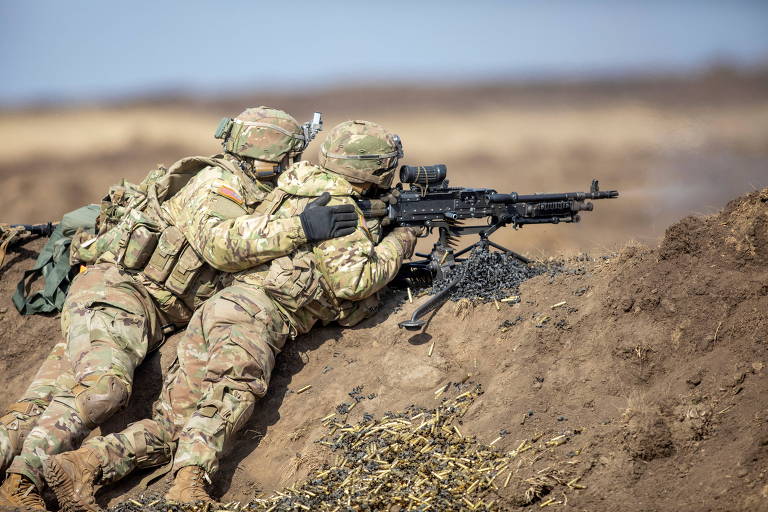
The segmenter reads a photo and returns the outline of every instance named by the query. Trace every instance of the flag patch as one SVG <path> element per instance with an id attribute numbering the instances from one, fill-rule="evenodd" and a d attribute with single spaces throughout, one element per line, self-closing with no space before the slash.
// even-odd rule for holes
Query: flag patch
<path id="1" fill-rule="evenodd" d="M 227 198 L 231 200 L 241 206 L 244 204 L 244 200 L 240 194 L 236 191 L 228 186 L 222 185 L 216 191 L 217 194 Z"/>

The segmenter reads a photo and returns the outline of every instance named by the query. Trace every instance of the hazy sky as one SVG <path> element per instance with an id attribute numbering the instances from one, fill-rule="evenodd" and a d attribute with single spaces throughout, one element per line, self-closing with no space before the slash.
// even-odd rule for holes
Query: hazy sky
<path id="1" fill-rule="evenodd" d="M 347 82 L 452 81 L 568 74 L 613 73 L 628 70 L 684 70 L 700 68 L 714 61 L 768 62 L 768 0 L 748 1 L 673 0 L 617 1 L 600 0 L 460 1 L 416 0 L 364 1 L 270 1 L 133 0 L 125 2 L 69 0 L 0 0 L 0 103 L 115 97 L 181 88 L 194 92 L 211 92 L 248 87 L 289 88 L 323 87 Z"/>

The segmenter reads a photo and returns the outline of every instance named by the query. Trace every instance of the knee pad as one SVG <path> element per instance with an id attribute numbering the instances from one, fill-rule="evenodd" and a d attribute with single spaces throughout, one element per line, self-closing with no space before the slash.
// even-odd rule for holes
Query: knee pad
<path id="1" fill-rule="evenodd" d="M 77 411 L 82 417 L 90 428 L 94 428 L 103 422 L 116 412 L 125 406 L 129 397 L 129 389 L 123 381 L 112 375 L 103 375 L 94 384 L 77 393 L 75 397 L 75 403 Z"/>

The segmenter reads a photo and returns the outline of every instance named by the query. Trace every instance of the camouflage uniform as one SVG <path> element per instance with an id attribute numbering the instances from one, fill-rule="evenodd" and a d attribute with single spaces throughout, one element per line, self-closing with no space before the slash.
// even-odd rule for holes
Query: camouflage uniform
<path id="1" fill-rule="evenodd" d="M 301 247 L 287 257 L 281 257 L 248 271 L 235 274 L 233 285 L 219 292 L 195 313 L 178 348 L 178 358 L 165 381 L 160 399 L 155 403 L 153 419 L 134 423 L 123 432 L 89 440 L 82 446 L 97 454 L 103 482 L 114 481 L 136 468 L 162 464 L 170 460 L 174 443 L 178 443 L 173 470 L 188 466 L 200 466 L 210 474 L 216 471 L 220 455 L 231 436 L 248 420 L 256 400 L 266 393 L 275 358 L 288 338 L 309 331 L 317 321 L 328 322 L 336 320 L 343 325 L 352 325 L 369 315 L 377 305 L 376 292 L 394 277 L 404 258 L 410 257 L 416 239 L 410 231 L 396 231 L 379 240 L 379 226 L 360 223 L 358 229 L 348 236 Z M 259 211 L 273 214 L 278 218 L 292 218 L 325 190 L 333 196 L 332 204 L 354 204 L 352 186 L 343 177 L 302 161 L 280 177 L 277 189 L 266 198 Z M 259 232 L 263 227 L 254 222 L 247 226 L 248 232 Z"/>
<path id="2" fill-rule="evenodd" d="M 40 486 L 41 455 L 74 449 L 88 433 L 126 403 L 131 391 L 133 372 L 149 351 L 158 347 L 163 341 L 163 326 L 183 327 L 200 304 L 228 283 L 230 277 L 218 270 L 230 271 L 254 265 L 252 255 L 265 249 L 270 256 L 277 254 L 272 247 L 285 246 L 284 254 L 304 242 L 298 218 L 268 224 L 274 231 L 262 230 L 263 239 L 255 240 L 241 236 L 241 224 L 250 218 L 244 214 L 265 195 L 264 186 L 243 178 L 230 164 L 229 168 L 208 166 L 160 208 L 168 226 L 163 231 L 157 246 L 167 242 L 169 255 L 176 249 L 176 265 L 161 284 L 147 276 L 154 271 L 151 260 L 146 269 L 137 273 L 125 268 L 125 261 L 131 258 L 130 240 L 127 247 L 113 247 L 102 255 L 97 263 L 78 276 L 73 283 L 62 314 L 62 329 L 67 340 L 63 355 L 59 357 L 60 346 L 45 363 L 20 404 L 31 403 L 38 407 L 45 407 L 46 399 L 51 401 L 25 439 L 20 455 L 14 459 L 7 471 L 24 475 Z M 127 233 L 138 223 L 128 214 L 117 230 Z M 78 403 L 79 397 L 89 387 L 91 404 Z"/>
<path id="3" fill-rule="evenodd" d="M 25 477 L 39 488 L 42 482 L 41 457 L 72 449 L 96 426 L 122 407 L 130 396 L 134 369 L 148 353 L 162 343 L 164 330 L 181 328 L 188 322 L 194 310 L 232 280 L 229 272 L 250 268 L 261 261 L 253 255 L 282 256 L 306 242 L 299 219 L 278 219 L 272 222 L 262 214 L 248 215 L 272 188 L 271 178 L 290 161 L 299 157 L 322 123 L 300 125 L 285 112 L 264 107 L 247 110 L 234 119 L 223 119 L 215 136 L 224 140 L 225 156 L 184 158 L 169 168 L 155 170 L 138 186 L 126 184 L 112 188 L 102 211 L 100 236 L 92 240 L 78 239 L 73 254 L 80 260 L 97 263 L 75 279 L 63 311 L 62 326 L 67 342 L 56 347 L 21 400 L 11 406 L 0 424 L 0 470 L 17 451 L 21 451 L 7 471 Z M 19 491 L 15 484 L 0 487 L 0 500 L 14 501 Z M 250 238 L 243 224 L 262 226 L 258 239 Z"/>

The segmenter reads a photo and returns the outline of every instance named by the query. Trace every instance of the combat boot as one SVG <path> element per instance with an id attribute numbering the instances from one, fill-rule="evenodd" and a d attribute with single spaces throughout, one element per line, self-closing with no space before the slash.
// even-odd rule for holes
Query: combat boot
<path id="1" fill-rule="evenodd" d="M 0 506 L 7 507 L 12 507 L 29 510 L 46 510 L 45 504 L 36 486 L 26 476 L 15 473 L 10 473 L 0 487 Z"/>
<path id="2" fill-rule="evenodd" d="M 204 469 L 198 466 L 185 466 L 179 470 L 176 474 L 173 484 L 167 492 L 165 496 L 167 501 L 181 504 L 182 503 L 202 502 L 207 503 L 216 503 L 208 494 L 205 488 L 205 483 L 210 481 Z"/>
<path id="3" fill-rule="evenodd" d="M 56 455 L 49 457 L 44 464 L 44 474 L 46 482 L 56 495 L 60 508 L 65 512 L 97 512 L 103 510 L 96 504 L 94 483 L 101 474 L 101 466 L 98 458 L 94 450 L 88 447 L 84 447 L 77 450 Z"/>

